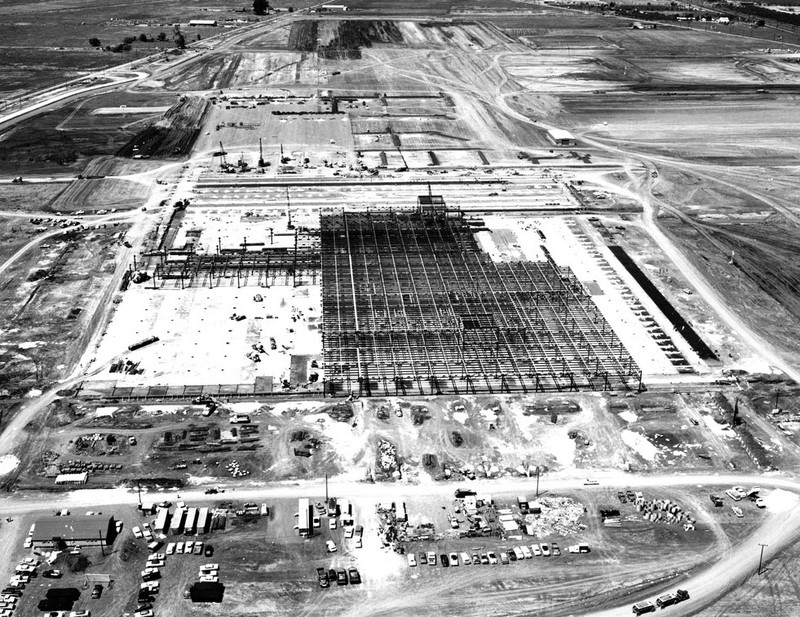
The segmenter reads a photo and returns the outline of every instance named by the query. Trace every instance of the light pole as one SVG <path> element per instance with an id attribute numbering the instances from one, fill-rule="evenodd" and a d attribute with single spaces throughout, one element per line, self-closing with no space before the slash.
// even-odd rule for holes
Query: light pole
<path id="1" fill-rule="evenodd" d="M 759 563 L 758 570 L 758 575 L 760 576 L 762 572 L 763 555 L 765 546 L 769 546 L 767 544 L 759 543 L 759 545 L 761 548 Z"/>

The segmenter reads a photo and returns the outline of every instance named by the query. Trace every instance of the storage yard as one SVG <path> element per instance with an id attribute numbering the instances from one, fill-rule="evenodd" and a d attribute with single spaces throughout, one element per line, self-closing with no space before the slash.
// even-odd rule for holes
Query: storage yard
<path id="1" fill-rule="evenodd" d="M 797 354 L 795 126 L 798 51 L 790 31 L 771 15 L 762 27 L 745 20 L 742 6 L 650 8 L 650 20 L 635 7 L 573 7 L 513 2 L 390 3 L 364 0 L 348 5 L 272 4 L 268 13 L 201 5 L 98 6 L 70 0 L 59 28 L 23 1 L 0 9 L 8 27 L 0 117 L 0 534 L 2 617 L 130 615 L 549 615 L 794 615 L 800 608 L 794 577 L 800 525 L 800 398 Z"/>

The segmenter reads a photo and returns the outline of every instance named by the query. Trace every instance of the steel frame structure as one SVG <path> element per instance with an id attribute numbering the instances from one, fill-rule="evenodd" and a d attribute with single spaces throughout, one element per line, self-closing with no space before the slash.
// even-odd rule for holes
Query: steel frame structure
<path id="1" fill-rule="evenodd" d="M 324 370 L 326 395 L 414 395 L 621 389 L 641 388 L 641 371 L 587 293 L 569 269 L 558 266 L 548 255 L 545 262 L 494 262 L 478 245 L 473 234 L 483 224 L 445 206 L 442 201 L 422 199 L 416 208 L 403 211 L 331 211 L 321 214 L 320 233 L 322 276 Z"/>

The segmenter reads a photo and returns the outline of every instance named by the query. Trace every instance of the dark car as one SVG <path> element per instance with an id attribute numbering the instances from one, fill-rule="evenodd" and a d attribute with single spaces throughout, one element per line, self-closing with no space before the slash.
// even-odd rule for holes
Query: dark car
<path id="1" fill-rule="evenodd" d="M 508 552 L 508 557 L 510 561 L 517 561 L 517 557 L 513 550 Z"/>
<path id="2" fill-rule="evenodd" d="M 63 574 L 61 570 L 54 570 L 50 569 L 52 570 L 45 570 L 42 574 L 43 577 L 48 578 L 60 578 Z"/>
<path id="3" fill-rule="evenodd" d="M 95 584 L 93 588 L 91 595 L 92 598 L 95 599 L 100 598 L 102 594 L 103 590 L 103 586 L 99 584 Z"/>
<path id="4" fill-rule="evenodd" d="M 149 602 L 145 603 L 139 603 L 136 609 L 136 612 L 148 610 L 152 610 L 154 605 L 152 603 Z"/>
<path id="5" fill-rule="evenodd" d="M 442 567 L 449 567 L 449 559 L 447 555 L 448 554 L 442 554 L 440 555 L 441 563 Z"/>
<path id="6" fill-rule="evenodd" d="M 209 488 L 205 490 L 205 494 L 217 494 L 219 491 L 217 489 L 213 488 Z"/>
<path id="7" fill-rule="evenodd" d="M 328 578 L 330 583 L 336 582 L 337 580 L 337 574 L 336 570 L 332 568 L 328 570 Z"/>
<path id="8" fill-rule="evenodd" d="M 213 552 L 214 552 L 213 546 L 209 545 L 205 545 L 204 552 L 205 557 L 209 557 L 213 556 Z"/>
<path id="9" fill-rule="evenodd" d="M 322 567 L 318 567 L 317 570 L 318 583 L 321 588 L 325 588 L 329 587 L 329 579 L 328 574 L 326 569 Z"/>
<path id="10" fill-rule="evenodd" d="M 418 560 L 421 565 L 427 565 L 427 556 L 425 552 L 421 551 L 418 554 Z"/>
<path id="11" fill-rule="evenodd" d="M 203 545 L 198 543 L 194 547 L 193 554 L 196 555 L 202 555 L 204 550 L 204 549 Z"/>
<path id="12" fill-rule="evenodd" d="M 343 586 L 348 584 L 348 579 L 346 571 L 342 569 L 337 572 L 337 583 L 338 585 Z"/>
<path id="13" fill-rule="evenodd" d="M 361 584 L 361 579 L 360 574 L 356 568 L 352 567 L 348 570 L 350 584 Z"/>

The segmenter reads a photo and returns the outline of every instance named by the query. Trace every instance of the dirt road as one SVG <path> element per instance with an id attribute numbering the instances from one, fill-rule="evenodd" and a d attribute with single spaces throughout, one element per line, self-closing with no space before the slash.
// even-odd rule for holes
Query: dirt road
<path id="1" fill-rule="evenodd" d="M 680 583 L 681 588 L 689 590 L 692 599 L 670 609 L 670 616 L 690 615 L 700 610 L 756 572 L 759 560 L 759 543 L 769 544 L 767 559 L 800 539 L 800 508 L 795 506 L 785 511 L 769 514 L 755 533 L 731 550 L 727 545 L 718 562 Z M 800 480 L 779 476 L 732 474 L 717 475 L 707 474 L 656 477 L 610 471 L 592 475 L 605 489 L 612 487 L 653 490 L 658 488 L 733 485 L 757 485 L 763 488 L 788 490 L 797 495 L 800 503 Z M 352 499 L 365 499 L 375 502 L 391 498 L 394 502 L 409 497 L 450 498 L 457 485 L 450 483 L 415 485 L 391 485 L 333 481 L 329 483 L 331 494 L 347 495 Z M 278 498 L 295 498 L 323 493 L 322 485 L 317 482 L 296 482 L 277 485 L 242 488 L 228 488 L 225 494 L 205 495 L 203 490 L 179 490 L 181 500 L 211 502 L 229 500 L 260 502 Z M 137 493 L 125 489 L 78 490 L 64 495 L 58 505 L 71 508 L 109 508 L 115 505 L 135 505 L 138 500 Z M 46 512 L 53 509 L 53 495 L 14 495 L 0 499 L 0 512 L 5 516 L 41 511 Z M 535 490 L 536 479 L 515 478 L 495 481 L 471 482 L 468 487 L 479 492 L 485 491 L 497 496 L 504 494 L 511 496 Z M 584 486 L 586 479 L 572 474 L 547 475 L 540 485 L 543 491 L 593 490 Z M 592 613 L 592 617 L 630 616 L 630 604 L 651 596 L 626 598 L 624 606 Z M 144 499 L 174 499 L 174 494 L 158 492 Z"/>

